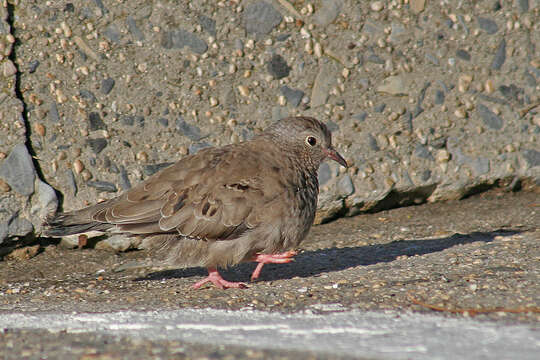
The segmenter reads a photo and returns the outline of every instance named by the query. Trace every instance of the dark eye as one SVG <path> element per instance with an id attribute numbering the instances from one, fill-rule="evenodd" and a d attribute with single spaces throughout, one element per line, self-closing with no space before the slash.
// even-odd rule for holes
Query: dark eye
<path id="1" fill-rule="evenodd" d="M 317 142 L 316 138 L 312 136 L 308 136 L 306 139 L 306 143 L 311 146 L 315 146 L 317 143 Z"/>

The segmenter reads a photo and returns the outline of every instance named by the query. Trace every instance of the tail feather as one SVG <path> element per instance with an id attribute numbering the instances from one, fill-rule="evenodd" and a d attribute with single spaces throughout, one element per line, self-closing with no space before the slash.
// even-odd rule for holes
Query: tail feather
<path id="1" fill-rule="evenodd" d="M 45 220 L 43 227 L 42 235 L 45 236 L 58 237 L 82 233 L 92 231 L 106 231 L 115 226 L 114 224 L 100 222 L 93 220 L 93 214 L 105 206 L 105 204 L 98 204 L 98 205 L 71 212 L 57 214 Z"/>
<path id="2" fill-rule="evenodd" d="M 84 224 L 78 224 L 66 225 L 59 223 L 46 223 L 47 228 L 42 232 L 42 236 L 59 237 L 70 235 L 79 234 L 91 231 L 106 231 L 114 225 L 95 222 Z"/>
<path id="3" fill-rule="evenodd" d="M 94 219 L 95 214 L 109 206 L 114 199 L 108 201 L 102 202 L 88 207 L 73 211 L 57 214 L 46 219 L 42 227 L 42 236 L 59 237 L 94 231 L 107 231 L 116 225 L 113 224 L 96 221 Z"/>

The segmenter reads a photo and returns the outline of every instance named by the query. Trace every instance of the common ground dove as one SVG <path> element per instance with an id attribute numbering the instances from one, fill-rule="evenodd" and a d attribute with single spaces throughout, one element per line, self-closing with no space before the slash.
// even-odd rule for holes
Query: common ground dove
<path id="1" fill-rule="evenodd" d="M 228 281 L 222 278 L 217 268 L 250 261 L 259 262 L 250 279 L 257 279 L 264 264 L 291 262 L 295 254 L 294 249 L 306 236 L 313 222 L 317 204 L 318 190 L 317 173 L 320 163 L 329 157 L 345 167 L 347 163 L 332 145 L 330 132 L 324 124 L 311 117 L 290 117 L 276 122 L 260 134 L 245 142 L 221 147 L 206 148 L 151 176 L 147 180 L 116 198 L 79 210 L 59 214 L 46 221 L 44 235 L 56 237 L 93 231 L 122 233 L 140 238 L 143 248 L 149 250 L 153 258 L 166 265 L 180 267 L 203 266 L 208 269 L 209 276 L 193 285 L 196 289 L 210 281 L 220 288 L 244 288 L 246 283 Z"/>

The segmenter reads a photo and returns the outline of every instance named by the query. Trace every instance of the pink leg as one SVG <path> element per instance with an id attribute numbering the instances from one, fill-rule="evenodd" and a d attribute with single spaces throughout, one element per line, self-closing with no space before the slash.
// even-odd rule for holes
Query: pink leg
<path id="1" fill-rule="evenodd" d="M 230 282 L 222 278 L 218 271 L 215 267 L 210 267 L 206 270 L 208 270 L 209 275 L 204 279 L 196 283 L 192 287 L 195 289 L 199 289 L 203 285 L 208 282 L 212 282 L 215 286 L 221 289 L 232 288 L 247 288 L 247 284 L 240 282 Z"/>
<path id="2" fill-rule="evenodd" d="M 283 253 L 275 254 L 258 254 L 253 257 L 252 261 L 259 262 L 256 268 L 253 272 L 251 278 L 252 281 L 259 277 L 264 264 L 273 263 L 288 263 L 295 260 L 292 258 L 298 253 L 292 250 Z"/>

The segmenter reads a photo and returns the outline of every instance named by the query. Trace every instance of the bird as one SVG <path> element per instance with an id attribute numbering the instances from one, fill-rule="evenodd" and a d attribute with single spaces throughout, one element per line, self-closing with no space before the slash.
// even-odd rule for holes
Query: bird
<path id="1" fill-rule="evenodd" d="M 207 147 L 194 154 L 186 156 L 115 198 L 78 210 L 56 214 L 44 220 L 42 236 L 58 237 L 95 231 L 106 233 L 120 233 L 138 238 L 142 248 L 147 250 L 159 263 L 177 267 L 206 267 L 208 276 L 192 285 L 196 290 L 208 282 L 221 289 L 247 287 L 247 283 L 226 281 L 217 268 L 224 268 L 243 262 L 258 262 L 251 276 L 252 282 L 258 278 L 265 263 L 290 263 L 297 254 L 295 250 L 308 233 L 314 221 L 319 190 L 318 171 L 320 164 L 328 158 L 347 168 L 347 161 L 333 148 L 331 133 L 324 123 L 312 117 L 288 117 L 275 122 L 259 134 L 244 142 L 217 147 Z"/>

